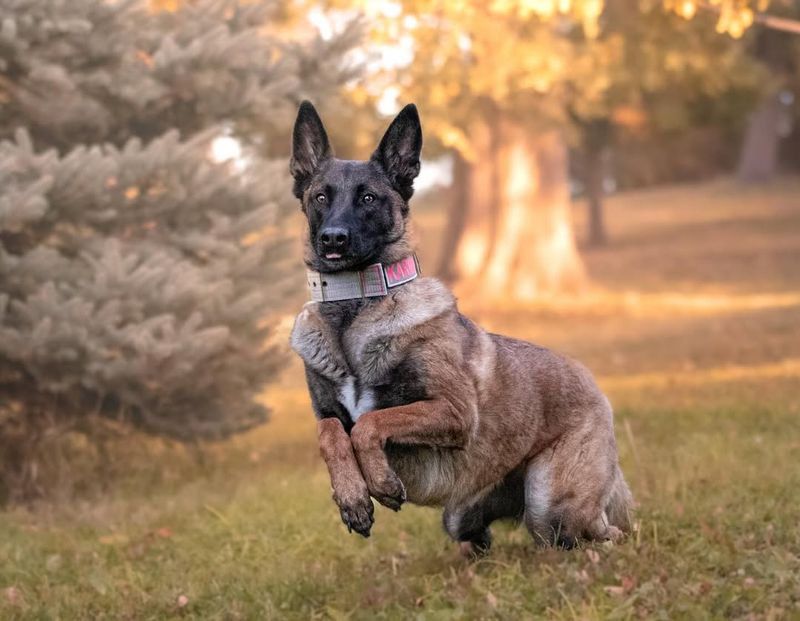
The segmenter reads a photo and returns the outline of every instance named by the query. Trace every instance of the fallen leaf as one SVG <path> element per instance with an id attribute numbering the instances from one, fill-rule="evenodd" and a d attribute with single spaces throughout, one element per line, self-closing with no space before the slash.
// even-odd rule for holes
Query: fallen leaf
<path id="1" fill-rule="evenodd" d="M 111 534 L 102 536 L 98 538 L 98 542 L 104 545 L 110 545 L 126 543 L 128 542 L 128 538 L 126 535 L 119 533 L 113 533 Z"/>
<path id="2" fill-rule="evenodd" d="M 163 538 L 171 538 L 173 535 L 173 531 L 167 527 L 163 527 L 156 530 L 155 533 L 158 537 Z"/>
<path id="3" fill-rule="evenodd" d="M 145 65 L 149 68 L 153 68 L 155 62 L 152 56 L 143 50 L 136 50 L 136 55 L 137 59 L 141 61 Z"/>
<path id="4" fill-rule="evenodd" d="M 629 593 L 636 587 L 637 583 L 636 578 L 629 576 L 623 576 L 621 581 L 621 585 L 625 594 Z"/>
<path id="5" fill-rule="evenodd" d="M 487 602 L 491 608 L 497 608 L 498 602 L 497 598 L 496 597 L 493 593 L 489 592 L 487 592 L 486 597 Z"/>
<path id="6" fill-rule="evenodd" d="M 22 604 L 22 593 L 16 586 L 11 586 L 4 589 L 3 592 L 5 598 L 9 604 L 16 606 Z"/>

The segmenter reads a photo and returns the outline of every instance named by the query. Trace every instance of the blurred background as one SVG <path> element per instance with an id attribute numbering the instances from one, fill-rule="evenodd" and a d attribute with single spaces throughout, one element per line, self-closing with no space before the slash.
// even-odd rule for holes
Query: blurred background
<path id="1" fill-rule="evenodd" d="M 789 618 L 800 613 L 800 423 L 800 3 L 795 0 L 334 0 L 0 0 L 0 617 L 162 618 L 183 613 L 205 618 L 335 618 L 425 615 L 461 618 L 655 616 Z M 425 137 L 422 169 L 411 204 L 423 273 L 443 278 L 458 294 L 463 311 L 489 328 L 564 351 L 589 365 L 615 404 L 622 462 L 641 507 L 636 543 L 617 550 L 523 560 L 537 553 L 521 533 L 503 530 L 494 566 L 458 566 L 433 512 L 411 507 L 398 516 L 379 510 L 372 540 L 348 539 L 330 497 L 300 363 L 286 345 L 293 318 L 306 298 L 302 256 L 303 221 L 287 175 L 291 128 L 300 100 L 310 99 L 321 113 L 338 157 L 365 160 L 402 104 L 417 103 Z"/>

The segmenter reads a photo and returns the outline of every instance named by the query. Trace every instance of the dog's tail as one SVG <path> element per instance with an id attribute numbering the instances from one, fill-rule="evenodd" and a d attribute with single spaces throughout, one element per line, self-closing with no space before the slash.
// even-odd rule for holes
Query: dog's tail
<path id="1" fill-rule="evenodd" d="M 622 473 L 621 469 L 617 466 L 615 477 L 606 509 L 606 513 L 610 524 L 627 533 L 631 531 L 633 523 L 633 512 L 634 504 L 632 495 Z"/>

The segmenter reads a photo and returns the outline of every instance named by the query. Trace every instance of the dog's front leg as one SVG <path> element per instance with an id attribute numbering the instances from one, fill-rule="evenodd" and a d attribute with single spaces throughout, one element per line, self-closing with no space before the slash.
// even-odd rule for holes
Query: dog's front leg
<path id="1" fill-rule="evenodd" d="M 333 498 L 340 510 L 342 519 L 346 526 L 365 537 L 369 536 L 373 520 L 373 505 L 367 486 L 356 459 L 351 441 L 340 420 L 334 416 L 318 420 L 318 435 L 320 451 L 329 471 L 333 493 Z"/>
<path id="2" fill-rule="evenodd" d="M 466 444 L 468 436 L 468 426 L 465 418 L 458 413 L 451 403 L 443 398 L 415 402 L 411 404 L 372 411 L 361 416 L 351 431 L 352 444 L 370 493 L 374 498 L 387 507 L 398 510 L 406 498 L 404 486 L 389 464 L 384 449 L 388 441 L 399 444 L 414 444 L 447 448 L 461 448 Z"/>

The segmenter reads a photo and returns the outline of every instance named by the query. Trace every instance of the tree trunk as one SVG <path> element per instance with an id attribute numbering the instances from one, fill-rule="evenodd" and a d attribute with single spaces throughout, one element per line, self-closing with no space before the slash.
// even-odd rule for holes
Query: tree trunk
<path id="1" fill-rule="evenodd" d="M 603 203 L 605 194 L 604 185 L 604 174 L 605 170 L 604 161 L 604 150 L 591 149 L 586 152 L 586 169 L 585 173 L 586 185 L 586 193 L 589 211 L 588 216 L 588 242 L 590 246 L 597 247 L 605 245 L 607 241 L 607 237 L 604 220 Z"/>
<path id="2" fill-rule="evenodd" d="M 777 93 L 773 93 L 764 99 L 750 116 L 748 123 L 740 156 L 737 175 L 740 180 L 746 182 L 762 182 L 767 181 L 775 175 L 777 167 L 779 140 L 779 126 L 781 118 L 781 105 Z"/>
<path id="3" fill-rule="evenodd" d="M 601 246 L 607 244 L 607 237 L 604 220 L 603 202 L 605 195 L 604 183 L 606 170 L 606 162 L 612 139 L 613 126 L 609 118 L 594 118 L 586 121 L 582 121 L 576 117 L 576 122 L 581 131 L 583 150 L 583 175 L 588 207 L 588 242 L 590 246 Z"/>
<path id="4" fill-rule="evenodd" d="M 471 126 L 470 133 L 474 155 L 472 162 L 456 152 L 454 163 L 452 200 L 448 210 L 448 216 L 437 275 L 447 282 L 452 282 L 463 277 L 471 278 L 475 271 L 468 265 L 465 273 L 464 267 L 457 258 L 466 228 L 485 227 L 487 232 L 491 230 L 489 237 L 493 237 L 495 224 L 493 215 L 498 211 L 500 179 L 497 163 L 498 149 L 498 133 L 496 124 L 479 123 Z"/>
<path id="5" fill-rule="evenodd" d="M 760 62 L 767 67 L 776 83 L 776 88 L 765 96 L 750 116 L 741 151 L 737 173 L 740 180 L 747 182 L 758 182 L 767 181 L 777 173 L 781 124 L 787 111 L 782 105 L 779 98 L 780 93 L 786 80 L 791 81 L 796 74 L 795 37 L 788 33 L 758 28 L 753 46 L 753 53 Z"/>
<path id="6" fill-rule="evenodd" d="M 567 150 L 561 134 L 553 130 L 534 137 L 520 126 L 507 121 L 499 121 L 493 126 L 486 126 L 488 138 L 478 142 L 487 149 L 477 149 L 478 157 L 472 169 L 471 192 L 489 183 L 488 191 L 481 195 L 495 198 L 477 201 L 472 193 L 465 210 L 463 231 L 455 253 L 456 268 L 466 293 L 486 299 L 505 299 L 528 300 L 541 296 L 578 289 L 585 282 L 585 272 L 575 244 L 571 219 L 568 187 Z"/>
<path id="7" fill-rule="evenodd" d="M 477 172 L 472 164 L 457 151 L 454 155 L 453 170 L 452 195 L 447 214 L 446 222 L 436 274 L 440 279 L 449 284 L 453 283 L 458 276 L 455 263 L 453 259 L 464 229 L 471 195 L 469 184 L 476 178 Z"/>

